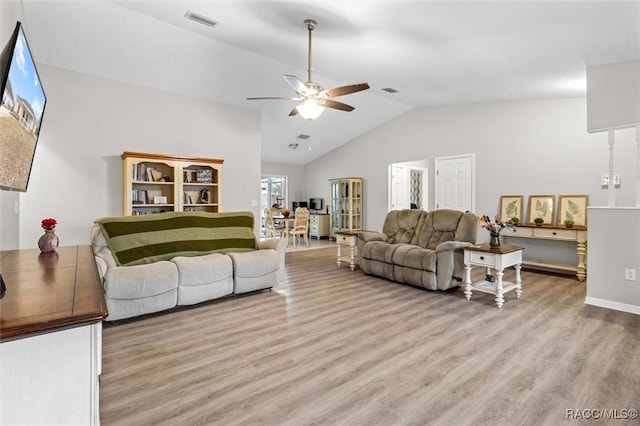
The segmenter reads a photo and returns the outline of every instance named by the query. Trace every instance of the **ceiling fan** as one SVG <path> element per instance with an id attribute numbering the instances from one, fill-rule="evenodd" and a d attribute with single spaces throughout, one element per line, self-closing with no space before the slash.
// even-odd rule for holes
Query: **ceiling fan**
<path id="1" fill-rule="evenodd" d="M 323 112 L 325 108 L 330 108 L 348 112 L 354 110 L 353 106 L 331 99 L 330 98 L 336 97 L 358 92 L 369 88 L 368 83 L 361 83 L 350 85 L 342 86 L 326 90 L 317 83 L 312 81 L 311 73 L 312 31 L 317 26 L 317 22 L 308 18 L 304 22 L 308 30 L 308 55 L 307 82 L 303 82 L 295 76 L 291 75 L 284 75 L 284 78 L 287 82 L 296 92 L 298 96 L 278 97 L 251 97 L 246 100 L 284 100 L 301 101 L 289 114 L 290 117 L 299 114 L 304 118 L 311 120 L 315 119 Z"/>

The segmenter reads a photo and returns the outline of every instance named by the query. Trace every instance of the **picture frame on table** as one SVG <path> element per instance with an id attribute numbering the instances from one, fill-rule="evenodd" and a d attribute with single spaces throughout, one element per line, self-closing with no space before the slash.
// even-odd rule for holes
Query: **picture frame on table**
<path id="1" fill-rule="evenodd" d="M 500 205 L 499 216 L 502 221 L 508 221 L 514 218 L 518 218 L 519 223 L 524 221 L 524 195 L 502 195 L 500 198 Z"/>
<path id="2" fill-rule="evenodd" d="M 543 220 L 542 224 L 554 225 L 554 221 L 555 195 L 529 195 L 528 212 L 528 218 L 527 222 L 531 224 L 535 223 L 535 218 L 542 218 Z"/>
<path id="3" fill-rule="evenodd" d="M 588 195 L 584 194 L 578 195 L 559 195 L 558 204 L 558 210 L 557 225 L 563 225 L 565 220 L 569 219 L 573 220 L 573 224 L 579 226 L 587 226 L 587 217 Z"/>

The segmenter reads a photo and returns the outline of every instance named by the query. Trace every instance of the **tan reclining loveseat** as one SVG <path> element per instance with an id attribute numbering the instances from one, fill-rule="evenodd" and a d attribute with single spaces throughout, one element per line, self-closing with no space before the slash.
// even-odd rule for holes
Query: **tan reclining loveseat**
<path id="1" fill-rule="evenodd" d="M 360 267 L 364 273 L 378 276 L 398 282 L 433 290 L 446 290 L 460 285 L 464 276 L 463 248 L 475 244 L 478 225 L 478 219 L 473 213 L 442 209 L 428 212 L 421 210 L 395 210 L 388 212 L 381 232 L 362 231 L 358 233 L 358 247 L 360 255 Z"/>

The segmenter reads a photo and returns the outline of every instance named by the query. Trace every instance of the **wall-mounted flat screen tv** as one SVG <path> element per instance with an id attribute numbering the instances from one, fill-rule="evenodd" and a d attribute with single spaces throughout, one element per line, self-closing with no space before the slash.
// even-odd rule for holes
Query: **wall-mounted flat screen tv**
<path id="1" fill-rule="evenodd" d="M 0 107 L 0 189 L 26 192 L 28 184 L 43 115 L 46 99 L 21 23 L 17 22 L 15 30 L 0 56 L 0 75 L 1 81 L 0 92 L 2 96 Z"/>

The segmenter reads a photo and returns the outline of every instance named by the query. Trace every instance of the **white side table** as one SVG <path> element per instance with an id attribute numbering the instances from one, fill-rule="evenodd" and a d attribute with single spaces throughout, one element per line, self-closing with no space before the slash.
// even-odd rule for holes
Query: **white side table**
<path id="1" fill-rule="evenodd" d="M 358 262 L 357 245 L 357 240 L 358 236 L 357 233 L 342 231 L 340 232 L 336 232 L 335 234 L 337 246 L 337 266 L 340 267 L 343 261 L 349 261 L 349 264 L 352 271 L 354 271 L 355 267 Z M 342 255 L 341 247 L 349 247 L 349 255 Z"/>
<path id="2" fill-rule="evenodd" d="M 496 248 L 492 248 L 487 244 L 468 246 L 464 249 L 465 279 L 465 297 L 470 300 L 473 291 L 477 291 L 496 295 L 495 300 L 498 308 L 502 308 L 504 301 L 504 294 L 515 289 L 516 297 L 520 298 L 522 291 L 521 273 L 522 252 L 525 247 L 502 244 Z M 471 272 L 472 266 L 483 266 L 487 268 L 487 278 L 492 280 L 484 280 L 474 283 L 471 282 Z M 503 282 L 504 268 L 514 266 L 516 272 L 515 283 L 507 282 Z M 495 270 L 495 278 L 491 273 L 491 269 Z"/>

